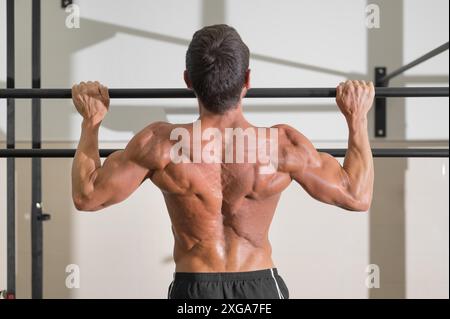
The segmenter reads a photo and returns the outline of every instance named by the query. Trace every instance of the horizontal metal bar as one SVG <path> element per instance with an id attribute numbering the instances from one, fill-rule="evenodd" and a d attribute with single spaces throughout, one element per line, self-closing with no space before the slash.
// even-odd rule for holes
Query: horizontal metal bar
<path id="1" fill-rule="evenodd" d="M 255 88 L 249 90 L 246 96 L 248 98 L 332 98 L 336 96 L 336 88 Z M 131 89 L 109 89 L 109 94 L 111 98 L 161 98 L 165 99 L 170 98 L 194 98 L 195 96 L 192 90 L 187 89 L 169 88 L 150 89 L 142 88 L 135 88 Z M 376 90 L 376 97 L 449 97 L 449 87 L 378 87 Z M 7 98 L 26 99 L 31 98 L 62 99 L 71 98 L 71 89 L 27 89 L 23 88 L 19 89 L 15 89 L 0 89 L 0 98 Z"/>
<path id="2" fill-rule="evenodd" d="M 449 49 L 449 42 L 446 42 L 446 43 L 431 51 L 422 56 L 407 64 L 401 67 L 396 70 L 389 73 L 382 78 L 381 77 L 380 82 L 386 82 L 395 77 L 417 65 L 424 62 L 437 55 Z"/>
<path id="3" fill-rule="evenodd" d="M 374 157 L 398 157 L 445 158 L 449 157 L 449 148 L 380 148 L 371 149 Z M 0 149 L 0 158 L 10 157 L 21 158 L 32 158 L 36 157 L 43 158 L 70 158 L 75 156 L 76 149 Z M 336 157 L 344 157 L 347 150 L 345 149 L 318 149 L 319 152 L 328 153 Z M 106 157 L 112 153 L 120 149 L 100 149 L 99 151 L 100 157 Z"/>

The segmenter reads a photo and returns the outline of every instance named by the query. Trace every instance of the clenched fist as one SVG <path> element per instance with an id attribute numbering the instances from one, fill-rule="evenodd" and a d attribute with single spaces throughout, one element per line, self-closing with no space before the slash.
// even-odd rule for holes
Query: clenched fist
<path id="1" fill-rule="evenodd" d="M 364 119 L 372 106 L 375 93 L 375 89 L 372 82 L 358 81 L 349 81 L 351 80 L 339 84 L 337 88 L 336 95 L 336 102 L 344 116 L 348 120 Z"/>
<path id="2" fill-rule="evenodd" d="M 100 124 L 106 115 L 109 108 L 110 99 L 109 98 L 108 88 L 102 85 L 98 82 L 90 82 L 82 82 L 72 87 L 72 100 L 77 110 L 83 118 L 91 124 L 95 125 Z"/>

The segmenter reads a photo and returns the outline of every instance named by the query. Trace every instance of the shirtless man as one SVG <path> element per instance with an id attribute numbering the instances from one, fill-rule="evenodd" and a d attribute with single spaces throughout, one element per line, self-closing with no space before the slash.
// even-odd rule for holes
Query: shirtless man
<path id="1" fill-rule="evenodd" d="M 108 89 L 97 82 L 83 82 L 72 89 L 74 104 L 83 118 L 81 135 L 72 170 L 72 196 L 76 208 L 83 211 L 96 211 L 125 200 L 148 178 L 160 188 L 163 193 L 172 224 L 172 229 L 175 240 L 174 257 L 176 267 L 173 281 L 169 287 L 169 298 L 288 298 L 288 289 L 276 269 L 271 256 L 271 246 L 268 239 L 269 228 L 281 193 L 295 179 L 311 196 L 320 201 L 353 211 L 367 211 L 371 205 L 374 178 L 373 163 L 367 130 L 367 114 L 375 97 L 373 84 L 362 81 L 348 81 L 338 85 L 336 101 L 347 122 L 349 131 L 348 149 L 343 166 L 330 155 L 318 152 L 307 138 L 293 128 L 286 125 L 277 125 L 272 128 L 277 130 L 277 164 L 272 172 L 261 173 L 262 161 L 234 163 L 225 160 L 225 146 L 233 145 L 234 138 L 221 140 L 223 147 L 217 162 L 194 161 L 192 151 L 179 162 L 175 162 L 171 150 L 181 139 L 170 137 L 175 129 L 184 129 L 193 138 L 194 124 L 153 123 L 134 136 L 124 150 L 113 153 L 102 164 L 99 157 L 98 142 L 99 127 L 107 113 L 109 105 Z M 203 28 L 194 34 L 186 55 L 185 83 L 196 93 L 199 106 L 199 120 L 202 132 L 212 128 L 224 134 L 227 128 L 257 129 L 245 119 L 242 110 L 242 100 L 250 86 L 249 51 L 235 30 L 227 25 L 216 25 Z M 190 150 L 196 142 L 192 140 L 183 144 L 182 151 Z M 273 138 L 270 134 L 270 129 L 266 127 L 267 133 L 261 144 L 269 143 Z M 244 148 L 245 156 L 252 150 L 248 145 Z M 204 146 L 208 141 L 202 140 L 200 145 Z"/>

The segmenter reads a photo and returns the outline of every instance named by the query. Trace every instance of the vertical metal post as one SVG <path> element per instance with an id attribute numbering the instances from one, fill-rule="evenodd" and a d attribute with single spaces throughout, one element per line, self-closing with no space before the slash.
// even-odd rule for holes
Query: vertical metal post
<path id="1" fill-rule="evenodd" d="M 61 6 L 63 9 L 67 7 L 73 3 L 73 1 L 71 0 L 61 0 Z"/>
<path id="2" fill-rule="evenodd" d="M 405 240 L 406 236 L 405 221 L 406 213 L 405 178 L 408 165 L 407 159 L 398 159 L 394 160 L 374 160 L 374 168 L 376 172 L 384 172 L 375 178 L 373 198 L 369 216 L 369 248 L 368 263 L 377 265 L 381 272 L 379 278 L 380 288 L 368 288 L 368 297 L 372 299 L 403 299 L 407 297 L 406 266 L 406 245 Z M 367 57 L 368 65 L 374 67 L 387 65 L 399 65 L 403 64 L 404 40 L 404 27 L 405 4 L 407 0 L 390 1 L 386 0 L 366 0 L 366 4 L 373 4 L 380 7 L 382 28 L 367 29 Z M 395 120 L 395 125 L 386 126 L 390 131 L 384 130 L 384 134 L 400 139 L 406 137 L 405 99 L 391 99 L 387 102 L 393 107 L 389 111 L 388 117 L 382 117 L 388 120 L 393 116 Z M 384 50 L 379 49 L 384 47 L 389 49 L 389 54 Z M 383 86 L 387 86 L 388 82 L 384 81 Z"/>
<path id="3" fill-rule="evenodd" d="M 11 299 L 15 298 L 16 292 L 16 262 L 15 217 L 15 158 L 8 158 L 7 161 L 7 298 Z M 7 82 L 6 84 L 7 88 L 15 88 L 15 19 L 14 0 L 7 0 L 6 6 L 7 22 Z M 15 100 L 11 98 L 7 98 L 7 148 L 11 149 L 15 148 Z"/>
<path id="4" fill-rule="evenodd" d="M 43 295 L 43 236 L 41 198 L 41 158 L 32 158 L 32 182 L 31 233 L 32 259 L 32 299 L 41 299 Z M 41 0 L 33 0 L 32 5 L 32 88 L 41 88 Z M 41 148 L 41 99 L 32 99 L 32 148 Z"/>
<path id="5" fill-rule="evenodd" d="M 375 137 L 386 137 L 386 98 L 375 98 Z M 381 80 L 386 74 L 386 67 L 375 67 L 375 87 L 384 87 L 387 85 L 386 81 Z"/>

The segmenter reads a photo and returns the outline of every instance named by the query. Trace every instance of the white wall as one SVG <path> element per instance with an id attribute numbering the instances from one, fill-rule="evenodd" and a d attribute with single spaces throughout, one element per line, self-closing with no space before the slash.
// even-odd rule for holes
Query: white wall
<path id="1" fill-rule="evenodd" d="M 253 87 L 322 87 L 333 86 L 347 78 L 371 79 L 375 65 L 385 65 L 392 69 L 448 41 L 448 1 L 437 0 L 377 1 L 381 8 L 381 30 L 368 30 L 365 25 L 366 1 L 356 0 L 287 1 L 249 0 L 206 1 L 80 0 L 81 29 L 67 29 L 64 24 L 66 13 L 60 7 L 60 0 L 42 1 L 42 87 L 69 87 L 80 80 L 99 80 L 111 87 L 183 87 L 184 53 L 193 32 L 205 24 L 224 22 L 235 26 L 252 51 L 251 67 Z M 353 214 L 316 202 L 293 184 L 282 197 L 271 233 L 275 260 L 290 289 L 292 298 L 328 298 L 429 297 L 448 298 L 448 185 L 448 159 L 378 159 L 375 201 L 370 214 Z M 160 192 L 150 183 L 146 183 L 128 200 L 99 214 L 84 214 L 75 212 L 70 195 L 70 159 L 45 159 L 43 163 L 44 209 L 52 214 L 52 221 L 45 223 L 44 262 L 45 297 L 90 298 L 164 298 L 173 270 L 170 223 Z M 246 100 L 246 115 L 259 126 L 286 122 L 296 127 L 313 140 L 317 147 L 345 147 L 347 133 L 345 123 L 331 100 L 311 99 Z M 404 147 L 412 145 L 448 145 L 448 105 L 448 98 L 427 99 L 389 99 L 388 139 L 372 141 L 375 147 Z M 158 120 L 180 122 L 194 119 L 196 114 L 195 100 L 113 100 L 111 110 L 100 133 L 102 148 L 121 147 L 147 123 Z M 30 247 L 29 242 L 30 160 L 17 160 L 18 297 L 30 297 Z M 73 148 L 80 132 L 80 118 L 69 100 L 42 100 L 44 148 Z M 17 87 L 30 87 L 30 1 L 16 0 Z M 392 82 L 392 86 L 448 85 L 448 51 Z M 0 287 L 5 286 L 5 160 L 0 160 Z M 17 131 L 18 147 L 29 147 L 31 121 L 29 100 L 17 101 Z M 65 266 L 76 263 L 81 268 L 81 288 L 72 290 L 65 288 Z M 371 263 L 380 264 L 382 286 L 376 291 L 367 289 L 365 267 Z M 6 130 L 4 101 L 0 102 L 0 140 L 4 140 Z M 5 20 L 0 18 L 0 43 L 5 44 Z M 4 86 L 6 65 L 0 63 L 0 80 Z M 0 17 L 5 15 L 5 0 L 0 0 Z M 0 50 L 0 60 L 5 61 L 4 44 Z"/>
<path id="2" fill-rule="evenodd" d="M 411 61 L 433 48 L 435 48 L 448 41 L 449 37 L 449 22 L 448 17 L 449 1 L 443 1 L 432 2 L 422 1 L 404 1 L 404 7 L 405 11 L 404 18 L 404 44 L 403 57 L 405 61 Z M 448 123 L 449 112 L 448 103 L 448 98 L 436 98 L 431 101 L 421 101 L 417 99 L 406 99 L 406 123 L 411 123 L 406 128 L 406 137 L 409 139 L 432 139 L 439 138 L 448 139 L 449 130 Z M 438 80 L 445 76 L 448 82 L 449 58 L 449 54 L 447 50 L 446 52 L 406 72 L 403 80 L 410 86 L 439 86 L 444 84 Z M 393 85 L 397 83 L 402 84 L 401 79 L 393 82 Z"/>

